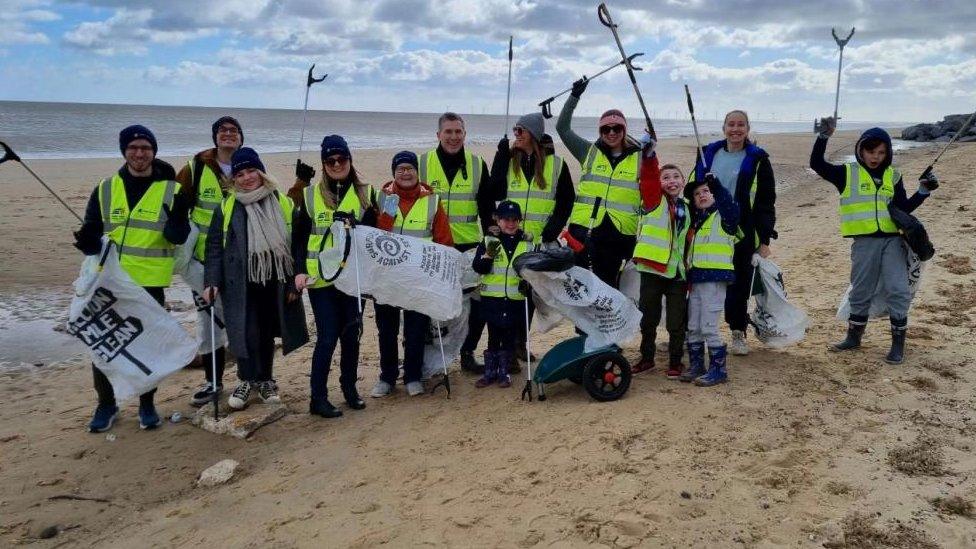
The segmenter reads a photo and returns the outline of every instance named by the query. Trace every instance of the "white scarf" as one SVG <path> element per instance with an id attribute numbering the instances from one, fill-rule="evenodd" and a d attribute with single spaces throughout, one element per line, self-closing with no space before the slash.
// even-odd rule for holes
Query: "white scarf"
<path id="1" fill-rule="evenodd" d="M 235 198 L 247 211 L 248 273 L 248 281 L 259 283 L 267 282 L 274 276 L 280 281 L 284 281 L 294 273 L 294 266 L 289 245 L 290 239 L 277 197 L 269 187 L 264 185 L 248 192 L 238 190 L 235 194 Z"/>

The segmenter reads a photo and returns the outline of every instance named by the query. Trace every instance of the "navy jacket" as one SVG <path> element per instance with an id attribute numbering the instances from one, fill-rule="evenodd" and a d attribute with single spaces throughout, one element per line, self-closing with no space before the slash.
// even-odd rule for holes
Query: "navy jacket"
<path id="1" fill-rule="evenodd" d="M 722 229 L 726 232 L 735 235 L 740 223 L 740 207 L 724 187 L 717 181 L 708 185 L 715 199 L 714 204 L 707 209 L 699 209 L 694 206 L 693 195 L 691 199 L 692 222 L 688 235 L 688 246 L 691 246 L 692 235 L 700 229 L 711 213 L 717 210 L 721 220 Z M 688 272 L 688 280 L 691 284 L 706 282 L 734 282 L 736 273 L 732 270 L 692 268 Z M 685 191 L 694 189 L 694 184 L 689 184 Z M 690 257 L 690 250 L 684 257 Z"/>

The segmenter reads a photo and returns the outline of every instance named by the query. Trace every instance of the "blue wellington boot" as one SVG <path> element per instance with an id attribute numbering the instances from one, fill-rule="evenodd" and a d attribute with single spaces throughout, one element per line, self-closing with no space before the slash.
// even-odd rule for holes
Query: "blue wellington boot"
<path id="1" fill-rule="evenodd" d="M 727 348 L 725 344 L 720 346 L 709 348 L 710 361 L 708 370 L 706 374 L 695 379 L 695 385 L 703 387 L 707 387 L 726 382 L 728 378 L 726 366 Z"/>
<path id="2" fill-rule="evenodd" d="M 682 382 L 690 382 L 703 375 L 706 371 L 704 363 L 705 357 L 705 346 L 704 342 L 688 342 L 687 346 L 689 358 L 689 367 L 677 378 Z"/>

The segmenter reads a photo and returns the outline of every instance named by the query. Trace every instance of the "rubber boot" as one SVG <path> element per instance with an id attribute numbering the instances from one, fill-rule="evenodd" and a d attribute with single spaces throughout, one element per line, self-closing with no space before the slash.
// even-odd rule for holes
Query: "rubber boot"
<path id="1" fill-rule="evenodd" d="M 691 382 L 706 372 L 704 363 L 705 347 L 704 342 L 688 342 L 687 346 L 689 358 L 689 367 L 677 378 L 682 382 Z"/>
<path id="2" fill-rule="evenodd" d="M 906 326 L 896 326 L 892 325 L 891 330 L 891 346 L 885 360 L 889 364 L 897 365 L 902 363 L 904 359 L 904 350 L 907 328 Z"/>
<path id="3" fill-rule="evenodd" d="M 497 364 L 496 377 L 499 387 L 503 388 L 507 388 L 511 386 L 511 377 L 509 373 L 511 365 L 515 362 L 515 357 L 514 353 L 507 351 L 500 351 L 496 354 L 497 358 Z"/>
<path id="4" fill-rule="evenodd" d="M 483 388 L 489 386 L 496 380 L 498 367 L 498 353 L 493 351 L 486 351 L 484 353 L 484 368 L 482 376 L 475 383 L 476 388 Z"/>
<path id="5" fill-rule="evenodd" d="M 862 338 L 866 328 L 866 323 L 850 321 L 845 339 L 828 345 L 828 350 L 837 352 L 855 349 L 860 347 Z"/>
<path id="6" fill-rule="evenodd" d="M 710 358 L 708 370 L 705 375 L 699 377 L 694 380 L 695 385 L 703 387 L 707 387 L 723 383 L 727 381 L 727 371 L 726 367 L 727 349 L 727 345 L 722 345 L 715 347 L 709 347 L 709 352 Z"/>

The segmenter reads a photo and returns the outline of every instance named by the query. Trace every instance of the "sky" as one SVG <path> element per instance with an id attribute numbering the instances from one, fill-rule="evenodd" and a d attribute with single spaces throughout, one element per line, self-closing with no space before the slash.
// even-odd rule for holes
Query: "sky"
<path id="1" fill-rule="evenodd" d="M 0 0 L 0 100 L 18 100 L 276 108 L 302 108 L 307 68 L 315 62 L 317 75 L 328 73 L 327 81 L 312 88 L 309 106 L 314 109 L 504 114 L 505 110 L 509 35 L 513 36 L 512 113 L 533 112 L 538 102 L 621 59 L 610 29 L 600 24 L 593 0 L 172 0 L 151 2 L 140 0 Z M 699 118 L 714 118 L 737 107 L 762 120 L 805 120 L 832 112 L 839 50 L 830 35 L 832 26 L 843 36 L 854 26 L 858 30 L 845 50 L 839 115 L 850 121 L 934 121 L 947 114 L 976 110 L 976 3 L 972 0 L 920 1 L 843 0 L 796 2 L 777 0 L 620 0 L 607 3 L 628 54 L 639 52 L 637 81 L 654 118 L 687 117 L 682 84 L 690 85 Z M 591 82 L 578 111 L 592 116 L 614 106 L 631 116 L 641 112 L 626 73 L 620 67 Z"/>

